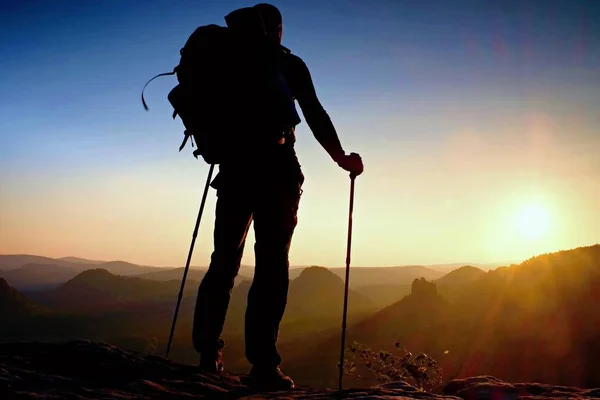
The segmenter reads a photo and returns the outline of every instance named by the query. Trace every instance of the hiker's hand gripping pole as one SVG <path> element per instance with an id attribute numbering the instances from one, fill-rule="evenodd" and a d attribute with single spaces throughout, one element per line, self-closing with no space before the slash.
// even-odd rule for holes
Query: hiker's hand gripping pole
<path id="1" fill-rule="evenodd" d="M 351 183 L 350 188 L 349 216 L 348 223 L 347 250 L 346 255 L 346 262 L 345 285 L 343 310 L 342 331 L 341 348 L 341 352 L 339 366 L 339 376 L 338 389 L 342 390 L 344 367 L 345 344 L 346 338 L 347 307 L 348 303 L 349 283 L 349 279 L 351 256 L 352 230 L 353 213 L 355 180 L 358 175 L 351 171 L 350 178 Z"/>

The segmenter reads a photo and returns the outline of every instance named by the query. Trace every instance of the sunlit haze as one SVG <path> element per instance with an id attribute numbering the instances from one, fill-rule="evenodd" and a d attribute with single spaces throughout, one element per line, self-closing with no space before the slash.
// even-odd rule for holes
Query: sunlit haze
<path id="1" fill-rule="evenodd" d="M 600 8 L 597 1 L 332 1 L 273 1 L 284 17 L 283 43 L 304 60 L 310 69 L 319 98 L 331 117 L 346 151 L 362 154 L 366 172 L 356 180 L 352 265 L 371 266 L 465 262 L 482 263 L 521 260 L 536 254 L 600 242 Z M 196 26 L 212 23 L 224 25 L 223 16 L 235 8 L 256 3 L 247 1 L 9 1 L 0 6 L 0 142 L 0 254 L 27 253 L 53 257 L 74 256 L 104 260 L 123 260 L 148 265 L 182 266 L 185 262 L 209 165 L 191 156 L 191 147 L 178 152 L 183 130 L 179 119 L 173 120 L 166 94 L 177 82 L 172 76 L 156 80 L 145 92 L 150 111 L 145 113 L 140 100 L 141 87 L 155 74 L 170 71 L 179 61 L 179 50 Z M 344 266 L 350 180 L 313 138 L 304 120 L 297 130 L 297 151 L 306 179 L 290 256 L 291 265 Z M 192 265 L 207 265 L 212 247 L 215 195 L 211 190 L 198 237 Z M 254 264 L 251 233 L 243 262 Z"/>

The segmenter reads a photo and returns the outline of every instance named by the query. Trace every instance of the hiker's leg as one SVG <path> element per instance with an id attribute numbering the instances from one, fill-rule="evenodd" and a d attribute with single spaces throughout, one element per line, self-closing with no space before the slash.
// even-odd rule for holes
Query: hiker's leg
<path id="1" fill-rule="evenodd" d="M 294 230 L 297 223 L 297 213 L 301 190 L 299 185 L 295 188 L 269 190 L 257 201 L 254 217 L 254 225 L 256 242 L 255 247 L 256 262 L 254 279 L 248 295 L 248 301 L 245 320 L 246 357 L 251 364 L 268 367 L 277 366 L 282 362 L 276 347 L 280 323 L 286 307 L 289 282 L 289 262 L 288 255 Z"/>
<path id="2" fill-rule="evenodd" d="M 214 231 L 214 247 L 209 268 L 199 287 L 197 296 L 192 333 L 194 347 L 199 353 L 214 351 L 215 346 L 222 347 L 223 343 L 220 339 L 223 328 L 230 299 L 231 291 L 234 286 L 234 280 L 238 273 L 248 230 L 252 220 L 252 209 L 248 199 L 235 193 L 219 193 L 216 205 L 216 215 Z"/>

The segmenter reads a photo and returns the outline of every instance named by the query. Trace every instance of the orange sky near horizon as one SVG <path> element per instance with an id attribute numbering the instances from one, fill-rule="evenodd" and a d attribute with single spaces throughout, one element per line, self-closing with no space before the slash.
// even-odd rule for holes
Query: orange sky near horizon
<path id="1" fill-rule="evenodd" d="M 414 143 L 415 156 L 404 150 L 402 157 L 392 158 L 393 148 L 373 145 L 362 150 L 366 168 L 356 185 L 352 261 L 355 266 L 375 266 L 464 262 L 500 262 L 523 259 L 541 253 L 594 244 L 600 236 L 600 213 L 596 212 L 600 195 L 598 176 L 597 139 L 589 134 L 589 142 L 569 142 L 569 131 L 579 128 L 575 119 L 560 129 L 559 122 L 546 114 L 528 115 L 521 126 L 511 126 L 512 134 L 498 134 L 510 127 L 493 123 L 485 133 L 468 127 L 448 134 L 443 142 L 432 144 Z M 0 254 L 25 253 L 54 257 L 73 256 L 104 260 L 122 260 L 145 265 L 184 266 L 205 177 L 209 167 L 202 163 L 176 153 L 167 155 L 157 164 L 140 166 L 117 174 L 97 168 L 80 175 L 67 173 L 45 180 L 44 172 L 28 178 L 36 185 L 12 185 L 16 190 L 2 194 Z M 304 127 L 300 130 L 298 151 L 307 179 L 299 213 L 299 221 L 290 256 L 292 265 L 344 266 L 349 182 L 345 173 L 334 166 Z M 207 265 L 210 256 L 215 195 L 211 190 L 196 245 L 193 265 Z M 546 229 L 531 237 L 517 219 L 520 211 L 532 205 L 543 213 Z M 243 263 L 253 264 L 253 248 L 247 245 Z M 337 118 L 342 131 L 353 129 L 350 123 Z M 428 151 L 417 151 L 419 146 L 426 146 Z M 359 147 L 350 142 L 347 147 L 353 149 Z"/>

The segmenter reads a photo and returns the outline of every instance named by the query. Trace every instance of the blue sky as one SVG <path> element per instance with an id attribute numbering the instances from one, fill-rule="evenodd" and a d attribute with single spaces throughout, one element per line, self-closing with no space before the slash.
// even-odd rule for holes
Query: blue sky
<path id="1" fill-rule="evenodd" d="M 429 0 L 383 1 L 274 1 L 284 17 L 284 44 L 308 63 L 320 98 L 336 125 L 345 149 L 363 154 L 366 171 L 357 188 L 355 258 L 363 265 L 481 261 L 526 257 L 537 252 L 593 243 L 600 236 L 593 210 L 597 203 L 600 141 L 600 3 L 596 1 L 519 1 Z M 207 167 L 187 153 L 177 153 L 182 131 L 180 121 L 172 121 L 166 95 L 176 81 L 172 77 L 154 81 L 145 92 L 150 112 L 143 111 L 139 95 L 144 82 L 157 73 L 171 70 L 178 62 L 178 52 L 195 26 L 212 23 L 224 24 L 223 17 L 234 8 L 255 4 L 247 1 L 4 1 L 0 15 L 0 85 L 0 251 L 122 259 L 153 264 L 178 264 L 185 255 Z M 307 178 L 292 263 L 343 264 L 347 180 L 301 124 L 297 150 Z M 564 236 L 548 236 L 525 243 L 501 221 L 533 200 L 550 219 L 551 231 L 564 230 Z M 198 263 L 205 262 L 210 251 L 211 207 L 200 237 Z"/>

